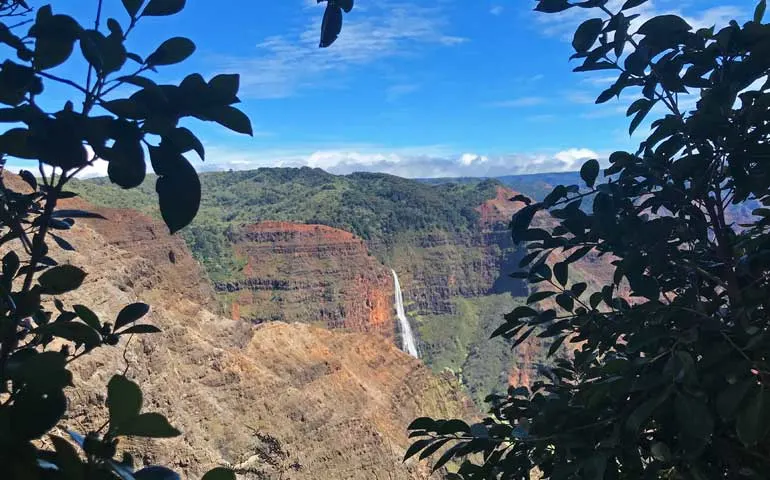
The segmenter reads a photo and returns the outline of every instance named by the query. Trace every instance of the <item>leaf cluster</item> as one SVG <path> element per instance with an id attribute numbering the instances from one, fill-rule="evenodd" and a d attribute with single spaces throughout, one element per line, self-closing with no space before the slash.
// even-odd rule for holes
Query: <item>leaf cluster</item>
<path id="1" fill-rule="evenodd" d="M 572 44 L 582 64 L 575 71 L 615 70 L 618 80 L 596 99 L 599 104 L 634 90 L 641 94 L 628 108 L 632 133 L 657 106 L 667 113 L 651 122 L 651 132 L 635 152 L 614 152 L 599 183 L 600 163 L 592 159 L 581 168 L 582 185 L 559 185 L 538 203 L 524 197 L 512 199 L 523 204 L 511 221 L 512 237 L 529 251 L 514 276 L 539 286 L 526 303 L 510 312 L 494 335 L 512 339 L 516 346 L 533 335 L 553 340 L 552 353 L 564 343 L 573 351 L 569 359 L 557 359 L 546 373 L 547 379 L 526 387 L 511 387 L 507 395 L 488 397 L 491 416 L 479 427 L 459 437 L 426 420 L 409 428 L 418 440 L 413 455 L 447 438 L 455 459 L 481 453 L 483 465 L 466 460 L 458 474 L 462 478 L 527 478 L 535 468 L 546 478 L 629 479 L 633 478 L 762 479 L 770 464 L 766 448 L 770 424 L 768 394 L 770 231 L 770 180 L 767 159 L 770 136 L 769 25 L 762 23 L 766 2 L 760 0 L 753 20 L 741 25 L 732 20 L 724 29 L 695 29 L 677 15 L 658 15 L 635 27 L 633 10 L 645 0 L 629 0 L 613 13 L 605 1 L 540 0 L 535 9 L 550 14 L 581 7 L 601 13 L 577 28 Z M 593 292 L 570 279 L 570 265 L 591 253 L 613 265 L 614 281 Z M 730 206 L 761 204 L 750 220 L 739 224 L 729 217 Z M 554 218 L 554 229 L 533 227 L 535 215 Z M 682 104 L 687 95 L 697 96 L 696 108 L 688 111 Z"/>
<path id="2" fill-rule="evenodd" d="M 39 176 L 23 170 L 15 180 L 0 169 L 0 246 L 4 252 L 0 266 L 0 477 L 14 479 L 120 479 L 124 480 L 177 479 L 180 475 L 162 466 L 136 467 L 130 454 L 119 455 L 120 441 L 128 437 L 169 438 L 180 434 L 161 413 L 143 411 L 142 391 L 125 374 L 113 376 L 108 385 L 105 405 L 110 417 L 101 427 L 83 434 L 67 429 L 68 407 L 65 390 L 72 386 L 71 363 L 98 348 L 125 345 L 135 335 L 158 333 L 160 329 L 144 321 L 151 308 L 140 301 L 123 307 L 115 318 L 105 319 L 88 306 L 69 302 L 88 276 L 82 268 L 56 260 L 56 252 L 76 250 L 67 235 L 78 218 L 102 219 L 98 213 L 64 207 L 60 203 L 77 195 L 65 188 L 75 175 L 98 159 L 107 161 L 110 181 L 125 189 L 138 186 L 145 179 L 147 155 L 157 175 L 156 187 L 162 216 L 173 233 L 188 224 L 198 210 L 201 186 L 194 168 L 183 155 L 192 150 L 203 160 L 205 151 L 198 137 L 178 123 L 186 117 L 215 122 L 239 133 L 252 133 L 249 119 L 235 107 L 239 85 L 238 75 L 218 75 L 206 81 L 198 74 L 189 75 L 178 85 L 157 84 L 146 75 L 161 67 L 182 62 L 196 50 L 193 42 L 185 37 L 170 37 L 145 57 L 128 50 L 126 40 L 143 18 L 172 16 L 184 10 L 185 0 L 123 0 L 126 18 L 101 20 L 102 0 L 95 1 L 96 17 L 93 28 L 82 26 L 77 20 L 46 5 L 34 10 L 23 0 L 0 1 L 0 42 L 10 54 L 0 64 L 0 121 L 8 126 L 0 136 L 0 163 L 3 167 L 9 157 L 38 162 Z M 66 101 L 59 111 L 49 111 L 42 107 L 50 82 L 66 85 L 81 102 Z M 54 70 L 74 57 L 79 56 L 88 64 L 81 83 L 55 74 Z M 234 480 L 234 472 L 219 467 L 203 477 L 208 480 Z M 68 439 L 53 433 L 56 428 L 67 432 Z"/>

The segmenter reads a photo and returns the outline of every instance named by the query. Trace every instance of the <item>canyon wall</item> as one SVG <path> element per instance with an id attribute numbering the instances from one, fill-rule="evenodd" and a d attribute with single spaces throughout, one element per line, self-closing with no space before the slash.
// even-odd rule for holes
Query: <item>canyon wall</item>
<path id="1" fill-rule="evenodd" d="M 516 270 L 522 251 L 513 244 L 508 226 L 511 216 L 520 206 L 507 200 L 517 193 L 500 186 L 495 196 L 476 208 L 479 215 L 479 222 L 471 232 L 436 231 L 425 234 L 404 234 L 397 237 L 389 245 L 373 244 L 369 248 L 389 260 L 402 278 L 408 313 L 419 315 L 454 314 L 456 309 L 453 299 L 457 297 L 475 297 L 498 293 L 511 293 L 515 296 L 525 296 L 527 291 L 524 283 L 510 278 L 508 274 Z"/>
<path id="2" fill-rule="evenodd" d="M 91 307 L 104 319 L 113 318 L 124 304 L 142 300 L 153 305 L 148 321 L 164 330 L 161 334 L 136 336 L 126 347 L 125 340 L 116 348 L 102 347 L 74 363 L 74 387 L 68 390 L 71 410 L 64 426 L 82 432 L 98 427 L 106 418 L 105 395 L 107 382 L 113 374 L 124 371 L 143 388 L 145 410 L 163 412 L 184 434 L 172 440 L 128 442 L 120 445 L 135 453 L 139 464 L 163 463 L 181 471 L 186 478 L 199 478 L 203 471 L 220 464 L 254 465 L 255 430 L 275 436 L 303 468 L 291 477 L 298 479 L 427 479 L 430 472 L 426 463 L 400 462 L 408 443 L 405 427 L 412 419 L 424 415 L 443 417 L 473 416 L 468 399 L 459 393 L 452 378 L 436 375 L 381 336 L 332 331 L 303 324 L 271 323 L 258 326 L 218 315 L 207 308 L 212 296 L 194 260 L 178 238 L 169 236 L 161 224 L 135 212 L 111 209 L 96 209 L 110 220 L 79 220 L 73 229 L 61 235 L 77 249 L 73 253 L 51 246 L 51 254 L 59 260 L 83 267 L 88 274 L 82 288 L 60 298 L 67 304 L 83 303 Z M 357 240 L 345 236 L 335 245 L 352 254 Z M 315 258 L 323 248 L 309 253 L 290 249 L 297 259 Z M 255 228 L 250 235 L 255 239 L 271 234 Z M 299 228 L 298 235 L 312 234 Z M 334 233 L 322 230 L 322 237 Z"/>
<path id="3" fill-rule="evenodd" d="M 216 290 L 229 299 L 234 317 L 257 324 L 269 321 L 304 322 L 317 323 L 326 327 L 361 332 L 376 332 L 388 338 L 393 337 L 395 327 L 393 306 L 394 292 L 393 280 L 389 270 L 370 254 L 364 241 L 348 232 L 326 226 L 267 221 L 241 227 L 230 238 L 236 255 L 247 263 L 237 279 L 216 284 Z"/>

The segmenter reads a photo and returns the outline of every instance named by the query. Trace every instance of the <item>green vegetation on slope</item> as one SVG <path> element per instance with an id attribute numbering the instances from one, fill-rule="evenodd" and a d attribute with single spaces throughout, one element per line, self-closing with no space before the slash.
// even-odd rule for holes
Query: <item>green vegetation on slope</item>
<path id="1" fill-rule="evenodd" d="M 507 389 L 511 366 L 521 366 L 516 352 L 512 350 L 510 341 L 500 338 L 490 339 L 491 334 L 499 324 L 502 316 L 523 303 L 523 298 L 515 298 L 508 294 L 498 294 L 481 297 L 469 298 L 457 297 L 453 300 L 457 313 L 449 315 L 429 315 L 417 317 L 417 327 L 422 343 L 421 347 L 425 363 L 437 372 L 448 369 L 457 375 L 468 392 L 479 406 L 483 406 L 484 398 L 491 393 L 504 393 Z"/>
<path id="2" fill-rule="evenodd" d="M 452 183 L 428 186 L 421 182 L 383 174 L 365 173 L 337 176 L 319 169 L 300 168 L 275 168 L 236 172 L 215 172 L 201 174 L 203 194 L 200 211 L 193 223 L 183 231 L 185 239 L 198 259 L 203 263 L 212 279 L 216 281 L 231 278 L 239 268 L 228 243 L 228 229 L 257 221 L 272 220 L 322 224 L 352 232 L 376 245 L 389 244 L 402 233 L 438 230 L 461 233 L 471 231 L 479 218 L 475 208 L 485 200 L 492 197 L 499 182 L 488 180 L 461 185 Z M 154 185 L 156 177 L 150 176 L 136 189 L 125 192 L 105 178 L 73 182 L 72 189 L 93 203 L 105 206 L 137 209 L 154 216 L 159 216 Z"/>

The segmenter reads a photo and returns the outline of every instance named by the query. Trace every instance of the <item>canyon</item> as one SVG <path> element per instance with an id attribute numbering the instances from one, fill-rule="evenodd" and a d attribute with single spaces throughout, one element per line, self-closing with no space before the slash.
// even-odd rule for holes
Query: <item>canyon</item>
<path id="1" fill-rule="evenodd" d="M 283 473 L 280 467 L 260 463 L 257 454 L 258 434 L 267 434 L 281 442 L 295 466 L 290 478 L 301 479 L 427 479 L 431 472 L 426 462 L 401 462 L 407 445 L 406 425 L 419 416 L 474 418 L 476 411 L 450 375 L 435 375 L 416 359 L 400 351 L 386 335 L 346 332 L 304 324 L 275 321 L 261 324 L 225 317 L 209 307 L 216 304 L 214 289 L 180 237 L 170 236 L 160 222 L 136 211 L 91 206 L 78 199 L 61 202 L 60 208 L 89 209 L 107 219 L 79 219 L 73 228 L 61 234 L 75 251 L 51 245 L 51 255 L 63 262 L 80 266 L 88 273 L 82 287 L 59 298 L 67 305 L 86 303 L 103 318 L 114 317 L 123 306 L 139 300 L 151 304 L 148 322 L 162 329 L 162 334 L 140 335 L 113 348 L 101 348 L 73 363 L 74 387 L 67 390 L 70 409 L 63 426 L 83 433 L 96 428 L 108 417 L 105 402 L 106 384 L 112 375 L 123 371 L 143 388 L 145 409 L 163 412 L 184 435 L 165 441 L 140 440 L 121 444 L 121 448 L 136 454 L 139 464 L 166 464 L 192 479 L 216 465 L 237 465 L 243 468 L 258 467 L 276 478 Z M 323 231 L 335 238 L 337 232 Z"/>
<path id="2" fill-rule="evenodd" d="M 487 393 L 504 391 L 509 383 L 527 384 L 537 377 L 537 364 L 546 362 L 547 343 L 534 339 L 513 353 L 506 341 L 489 341 L 489 335 L 512 308 L 523 303 L 530 290 L 524 282 L 509 277 L 517 269 L 524 250 L 513 244 L 508 226 L 511 217 L 523 204 L 509 200 L 518 193 L 517 183 L 531 196 L 544 195 L 556 180 L 512 179 L 505 184 L 493 179 L 472 179 L 423 182 L 379 174 L 332 175 L 317 169 L 276 169 L 201 174 L 204 194 L 198 219 L 182 234 L 208 275 L 218 308 L 230 318 L 257 325 L 278 321 L 301 322 L 330 329 L 376 335 L 397 346 L 404 345 L 394 304 L 395 292 L 391 270 L 397 272 L 402 289 L 404 310 L 416 337 L 422 360 L 436 372 L 452 374 L 480 405 Z M 73 185 L 84 197 L 100 205 L 115 205 L 121 194 L 108 181 L 98 179 Z M 158 216 L 150 179 L 129 195 L 128 204 L 152 216 Z M 607 270 L 604 262 L 576 266 L 571 274 L 589 280 Z M 537 217 L 546 227 L 553 223 L 546 217 Z"/>

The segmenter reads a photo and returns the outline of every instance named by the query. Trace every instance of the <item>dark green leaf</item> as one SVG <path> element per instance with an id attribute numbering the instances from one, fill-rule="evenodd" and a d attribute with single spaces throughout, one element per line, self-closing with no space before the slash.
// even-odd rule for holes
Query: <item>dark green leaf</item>
<path id="1" fill-rule="evenodd" d="M 181 477 L 175 472 L 167 467 L 159 466 L 147 466 L 133 473 L 134 480 L 181 480 Z"/>
<path id="2" fill-rule="evenodd" d="M 547 13 L 557 13 L 573 7 L 567 0 L 540 0 L 534 11 L 537 11 Z"/>
<path id="3" fill-rule="evenodd" d="M 138 120 L 146 118 L 147 112 L 136 102 L 129 99 L 118 99 L 102 103 L 101 106 L 111 113 L 119 117 L 131 120 Z"/>
<path id="4" fill-rule="evenodd" d="M 82 218 L 101 219 L 106 220 L 106 217 L 100 214 L 99 213 L 76 209 L 58 209 L 53 212 L 52 215 L 53 218 Z"/>
<path id="5" fill-rule="evenodd" d="M 37 190 L 37 182 L 35 177 L 30 171 L 26 170 L 20 170 L 19 175 L 33 190 Z"/>
<path id="6" fill-rule="evenodd" d="M 647 36 L 660 37 L 671 36 L 669 35 L 685 32 L 689 32 L 692 28 L 687 22 L 677 15 L 670 14 L 668 15 L 661 15 L 654 17 L 646 22 L 639 28 L 638 33 Z"/>
<path id="7" fill-rule="evenodd" d="M 432 444 L 425 448 L 420 454 L 419 459 L 421 460 L 426 458 L 432 455 L 443 446 L 452 439 L 450 438 L 442 438 L 444 439 L 439 439 Z"/>
<path id="8" fill-rule="evenodd" d="M 431 418 L 427 417 L 419 417 L 410 423 L 407 429 L 410 430 L 430 430 L 435 427 L 436 421 Z"/>
<path id="9" fill-rule="evenodd" d="M 550 357 L 556 353 L 566 339 L 568 335 L 563 335 L 559 337 L 550 345 L 547 355 L 547 357 Z"/>
<path id="10" fill-rule="evenodd" d="M 43 393 L 62 390 L 72 384 L 72 374 L 66 368 L 66 355 L 60 352 L 49 351 L 40 353 L 30 350 L 22 350 L 12 355 L 8 361 L 7 370 L 9 377 L 13 380 L 16 387 L 21 387 Z"/>
<path id="11" fill-rule="evenodd" d="M 767 0 L 760 0 L 754 12 L 753 21 L 757 23 L 761 23 L 764 17 L 767 7 Z"/>
<path id="12" fill-rule="evenodd" d="M 16 315 L 21 318 L 33 315 L 39 309 L 41 301 L 41 290 L 39 286 L 35 286 L 27 292 L 20 292 L 12 294 L 13 299 L 16 304 Z M 22 267 L 19 271 L 20 276 L 27 267 Z"/>
<path id="13" fill-rule="evenodd" d="M 205 474 L 202 478 L 202 480 L 236 480 L 235 474 L 232 470 L 222 467 L 218 467 L 211 470 Z"/>
<path id="14" fill-rule="evenodd" d="M 456 455 L 459 456 L 462 450 L 466 445 L 466 443 L 458 443 L 447 450 L 436 462 L 432 467 L 432 471 L 434 472 L 441 468 L 448 462 Z"/>
<path id="15" fill-rule="evenodd" d="M 158 88 L 158 85 L 152 80 L 142 76 L 138 75 L 130 75 L 128 76 L 123 76 L 116 79 L 121 82 L 126 83 L 140 87 L 146 89 L 151 89 Z"/>
<path id="16" fill-rule="evenodd" d="M 35 159 L 39 156 L 37 150 L 30 140 L 30 131 L 24 128 L 13 128 L 0 135 L 0 152 L 4 153 L 8 155 L 24 159 Z"/>
<path id="17" fill-rule="evenodd" d="M 170 65 L 180 63 L 189 57 L 195 52 L 196 48 L 195 44 L 190 39 L 183 37 L 173 37 L 160 45 L 152 54 L 147 57 L 146 62 L 149 66 Z"/>
<path id="18" fill-rule="evenodd" d="M 675 401 L 675 405 L 676 415 L 681 434 L 696 439 L 705 441 L 709 439 L 713 433 L 714 423 L 713 419 L 707 406 L 701 401 L 689 395 L 683 394 L 678 394 Z"/>
<path id="19" fill-rule="evenodd" d="M 737 411 L 752 388 L 757 386 L 756 379 L 751 378 L 744 381 L 726 388 L 717 396 L 716 403 L 717 410 L 719 414 L 723 419 L 728 420 L 734 418 Z"/>
<path id="20" fill-rule="evenodd" d="M 568 279 L 568 271 L 569 265 L 565 262 L 558 262 L 553 267 L 553 273 L 558 282 L 563 286 L 566 286 Z"/>
<path id="21" fill-rule="evenodd" d="M 121 40 L 123 39 L 124 33 L 120 24 L 117 20 L 113 18 L 109 18 L 107 21 L 107 26 L 111 34 Z"/>
<path id="22" fill-rule="evenodd" d="M 594 44 L 596 42 L 603 27 L 603 21 L 599 18 L 594 18 L 583 22 L 577 29 L 574 35 L 572 43 L 573 48 L 578 52 L 581 53 L 588 51 Z"/>
<path id="23" fill-rule="evenodd" d="M 608 455 L 603 453 L 596 453 L 589 458 L 583 463 L 583 467 L 584 476 L 579 477 L 586 480 L 603 480 L 605 477 L 605 473 L 607 469 Z"/>
<path id="24" fill-rule="evenodd" d="M 584 163 L 580 171 L 580 175 L 583 180 L 590 189 L 594 186 L 600 170 L 600 166 L 598 160 L 592 159 Z"/>
<path id="25" fill-rule="evenodd" d="M 322 22 L 321 31 L 321 36 L 319 44 L 320 49 L 328 47 L 334 43 L 338 37 L 341 31 L 343 18 L 342 15 L 342 9 L 333 2 L 328 2 L 325 11 Z"/>
<path id="26" fill-rule="evenodd" d="M 631 123 L 629 129 L 630 136 L 638 127 L 653 107 L 656 102 L 650 102 L 646 105 L 642 106 L 636 114 Z"/>
<path id="27" fill-rule="evenodd" d="M 74 311 L 78 316 L 83 321 L 92 328 L 96 330 L 101 330 L 101 324 L 97 315 L 91 310 L 87 307 L 83 305 L 74 305 L 73 308 Z"/>
<path id="28" fill-rule="evenodd" d="M 172 234 L 189 224 L 195 216 L 199 208 L 201 197 L 201 186 L 197 173 L 187 160 L 180 156 L 177 161 L 177 168 L 164 175 L 159 176 L 156 183 L 156 188 L 159 198 L 159 203 L 162 217 Z"/>
<path id="29" fill-rule="evenodd" d="M 21 442 L 40 438 L 54 427 L 64 415 L 67 405 L 66 397 L 62 391 L 56 391 L 44 393 L 37 391 L 23 389 L 15 395 L 13 406 L 8 408 L 7 427 L 14 440 Z"/>
<path id="30" fill-rule="evenodd" d="M 616 86 L 611 86 L 602 92 L 597 98 L 595 102 L 597 104 L 601 104 L 605 103 L 614 97 L 618 94 Z"/>
<path id="31" fill-rule="evenodd" d="M 164 136 L 164 141 L 169 142 L 174 149 L 180 153 L 185 153 L 193 149 L 203 161 L 205 158 L 205 152 L 204 147 L 198 138 L 188 129 L 184 127 L 178 127 Z"/>
<path id="32" fill-rule="evenodd" d="M 227 128 L 235 132 L 249 135 L 253 135 L 253 132 L 250 120 L 245 114 L 236 108 L 231 106 L 224 106 L 206 111 L 206 116 L 210 120 L 214 121 Z"/>
<path id="33" fill-rule="evenodd" d="M 85 468 L 74 446 L 68 441 L 56 435 L 48 434 L 55 449 L 56 464 L 63 473 L 65 478 L 74 480 L 77 479 L 85 478 Z"/>
<path id="34" fill-rule="evenodd" d="M 152 325 L 142 324 L 134 325 L 116 333 L 120 335 L 139 334 L 145 334 L 160 333 L 161 331 L 160 329 Z"/>
<path id="35" fill-rule="evenodd" d="M 123 5 L 126 11 L 130 17 L 134 18 L 142 5 L 144 0 L 122 0 Z"/>
<path id="36" fill-rule="evenodd" d="M 218 98 L 222 98 L 226 102 L 230 103 L 236 98 L 239 88 L 239 84 L 240 76 L 237 74 L 222 74 L 214 77 L 210 80 L 208 84 L 214 92 Z"/>
<path id="37" fill-rule="evenodd" d="M 660 405 L 667 400 L 671 392 L 668 388 L 667 390 L 657 396 L 647 400 L 635 409 L 626 421 L 626 427 L 632 434 L 636 435 L 642 428 Z"/>
<path id="38" fill-rule="evenodd" d="M 33 60 L 33 67 L 37 70 L 46 70 L 62 64 L 70 57 L 74 48 L 74 44 L 78 37 L 81 30 L 80 25 L 72 18 L 66 15 L 54 15 L 43 19 L 39 16 L 34 29 L 36 39 Z"/>
<path id="39" fill-rule="evenodd" d="M 628 10 L 639 6 L 647 2 L 649 0 L 627 0 L 622 7 L 622 10 Z"/>
<path id="40" fill-rule="evenodd" d="M 432 437 L 427 439 L 422 439 L 417 441 L 411 445 L 409 447 L 406 451 L 403 460 L 404 462 L 413 456 L 432 443 L 434 440 Z"/>
<path id="41" fill-rule="evenodd" d="M 598 61 L 596 62 L 588 62 L 584 64 L 573 69 L 573 72 L 587 72 L 591 71 L 612 70 L 616 70 L 618 67 L 614 64 L 610 62 L 606 61 Z"/>
<path id="42" fill-rule="evenodd" d="M 587 285 L 584 281 L 579 283 L 575 283 L 571 288 L 571 290 L 575 298 L 579 298 L 586 290 L 587 289 Z"/>
<path id="43" fill-rule="evenodd" d="M 154 438 L 168 438 L 175 437 L 181 434 L 178 430 L 171 426 L 166 418 L 162 415 L 158 413 L 144 413 L 135 417 L 124 425 L 120 425 L 115 435 Z"/>
<path id="44" fill-rule="evenodd" d="M 539 291 L 530 295 L 527 300 L 527 304 L 537 303 L 545 299 L 557 294 L 557 292 L 551 291 Z"/>
<path id="45" fill-rule="evenodd" d="M 603 298 L 602 297 L 602 293 L 600 292 L 595 292 L 591 294 L 589 301 L 591 308 L 596 309 L 597 307 L 601 302 Z"/>
<path id="46" fill-rule="evenodd" d="M 520 345 L 529 338 L 534 331 L 537 327 L 535 326 L 530 327 L 530 328 L 517 338 L 512 347 L 513 348 L 515 348 Z"/>
<path id="47" fill-rule="evenodd" d="M 748 448 L 754 447 L 766 437 L 770 428 L 770 399 L 763 388 L 759 388 L 761 389 L 753 395 L 745 406 L 738 415 L 736 426 L 738 436 L 741 442 Z"/>
<path id="48" fill-rule="evenodd" d="M 574 308 L 574 300 L 571 295 L 566 293 L 562 293 L 556 297 L 556 301 L 559 306 L 568 311 L 572 311 Z"/>
<path id="49" fill-rule="evenodd" d="M 91 327 L 83 323 L 69 321 L 71 322 L 56 322 L 45 325 L 33 331 L 38 334 L 45 335 L 49 335 L 71 341 L 78 346 L 83 345 L 86 350 L 90 350 L 100 345 L 102 340 L 98 332 Z"/>
<path id="50" fill-rule="evenodd" d="M 117 330 L 131 323 L 135 322 L 145 316 L 149 312 L 150 308 L 146 303 L 137 302 L 126 306 L 120 311 L 115 321 L 114 330 Z"/>
<path id="51" fill-rule="evenodd" d="M 42 288 L 40 293 L 51 295 L 60 295 L 76 289 L 81 285 L 87 274 L 81 269 L 72 265 L 61 265 L 52 268 L 44 272 L 38 279 L 38 281 Z"/>
<path id="52" fill-rule="evenodd" d="M 529 205 L 532 203 L 532 199 L 529 197 L 525 195 L 521 194 L 517 194 L 509 199 L 509 201 L 514 202 L 521 202 L 525 204 L 525 205 Z"/>
<path id="53" fill-rule="evenodd" d="M 108 383 L 108 389 L 107 406 L 109 410 L 110 425 L 111 431 L 118 431 L 127 423 L 131 423 L 140 413 L 143 401 L 142 397 L 142 393 L 138 385 L 122 375 L 114 375 Z"/>
<path id="54" fill-rule="evenodd" d="M 15 276 L 19 268 L 20 264 L 20 260 L 17 254 L 13 251 L 8 251 L 10 252 L 6 253 L 2 260 L 2 270 L 5 277 L 8 283 L 10 284 L 10 280 Z"/>
<path id="55" fill-rule="evenodd" d="M 336 0 L 337 5 L 341 7 L 346 13 L 349 13 L 353 8 L 354 4 L 354 0 Z"/>
<path id="56" fill-rule="evenodd" d="M 439 434 L 470 433 L 470 426 L 462 420 L 456 419 L 447 420 L 438 425 L 437 432 Z"/>
<path id="57" fill-rule="evenodd" d="M 144 155 L 144 151 L 141 144 L 140 139 L 121 139 L 115 141 L 114 145 L 110 150 L 108 168 L 108 174 L 111 181 L 116 184 L 125 189 L 135 188 L 140 185 L 144 181 L 146 174 L 146 165 Z"/>
<path id="58" fill-rule="evenodd" d="M 142 12 L 142 16 L 166 16 L 173 15 L 183 10 L 185 4 L 185 0 L 150 0 L 150 1 Z"/>

